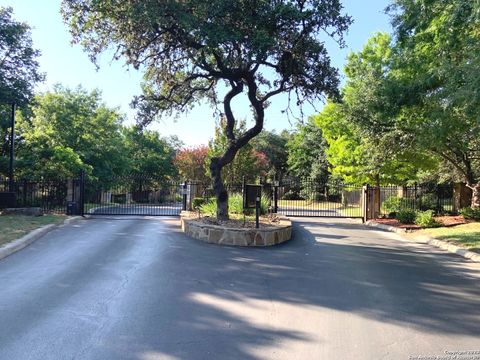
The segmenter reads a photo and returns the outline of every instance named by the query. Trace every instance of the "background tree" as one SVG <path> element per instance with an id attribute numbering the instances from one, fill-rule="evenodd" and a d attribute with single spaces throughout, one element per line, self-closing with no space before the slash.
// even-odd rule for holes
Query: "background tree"
<path id="1" fill-rule="evenodd" d="M 30 27 L 27 24 L 15 21 L 12 17 L 13 10 L 11 8 L 0 7 L 0 174 L 6 174 L 8 171 L 9 135 L 11 104 L 15 103 L 20 106 L 27 104 L 33 97 L 33 89 L 35 84 L 43 80 L 43 76 L 39 71 L 39 66 L 37 59 L 40 54 L 39 51 L 33 48 L 30 31 Z"/>
<path id="2" fill-rule="evenodd" d="M 177 170 L 181 180 L 194 180 L 203 183 L 208 183 L 209 179 L 207 175 L 208 169 L 207 163 L 208 153 L 208 146 L 205 145 L 201 146 L 180 149 L 177 153 L 174 160 L 174 164 Z"/>
<path id="3" fill-rule="evenodd" d="M 336 96 L 338 82 L 337 71 L 332 67 L 323 42 L 320 37 L 326 34 L 342 42 L 342 35 L 351 22 L 349 17 L 341 15 L 341 6 L 339 0 L 287 0 L 283 1 L 263 0 L 230 1 L 218 0 L 207 1 L 199 0 L 148 2 L 100 2 L 92 0 L 62 0 L 62 11 L 65 21 L 69 24 L 74 42 L 81 43 L 94 61 L 111 43 L 116 47 L 115 58 L 125 57 L 126 63 L 145 70 L 144 94 L 133 102 L 144 124 L 153 120 L 157 115 L 186 110 L 205 97 L 215 104 L 223 102 L 223 111 L 226 118 L 225 129 L 228 145 L 223 154 L 211 158 L 210 169 L 217 198 L 217 218 L 228 218 L 228 196 L 222 180 L 222 169 L 232 162 L 237 152 L 262 131 L 264 120 L 264 109 L 273 96 L 282 93 L 293 94 L 298 104 L 321 97 L 325 93 Z M 253 110 L 254 125 L 243 133 L 235 133 L 236 123 L 231 107 L 232 99 L 245 92 Z M 226 89 L 222 101 L 219 100 L 222 89 Z"/>
<path id="4" fill-rule="evenodd" d="M 251 144 L 254 150 L 265 155 L 268 162 L 267 166 L 268 170 L 266 175 L 273 181 L 274 178 L 278 180 L 283 178 L 287 171 L 287 160 L 288 156 L 286 144 L 290 136 L 289 131 L 284 130 L 278 134 L 274 130 L 272 131 L 263 130 L 259 135 L 252 139 Z"/>
<path id="5" fill-rule="evenodd" d="M 96 90 L 89 93 L 80 87 L 74 90 L 57 85 L 54 90 L 36 97 L 32 117 L 19 116 L 19 133 L 22 137 L 18 154 L 20 158 L 19 162 L 22 166 L 19 170 L 20 175 L 29 177 L 50 176 L 56 176 L 61 175 L 67 177 L 77 176 L 81 168 L 87 170 L 94 179 L 108 179 L 112 174 L 121 174 L 128 170 L 127 152 L 121 132 L 122 116 L 117 110 L 107 108 L 101 101 L 100 93 Z"/>
<path id="6" fill-rule="evenodd" d="M 416 181 L 419 170 L 430 170 L 435 167 L 435 162 L 422 152 L 419 153 L 413 149 L 406 151 L 399 146 L 397 148 L 388 136 L 380 137 L 376 136 L 372 139 L 358 124 L 350 120 L 350 116 L 346 114 L 347 103 L 340 104 L 329 102 L 314 119 L 316 124 L 322 131 L 328 146 L 325 151 L 328 161 L 331 165 L 331 172 L 334 177 L 339 177 L 348 184 L 361 185 L 366 183 L 378 186 L 393 184 L 404 185 L 410 181 Z"/>
<path id="7" fill-rule="evenodd" d="M 168 139 L 162 138 L 160 134 L 156 131 L 142 129 L 136 126 L 124 127 L 122 132 L 125 138 L 126 161 L 128 164 L 126 167 L 128 172 L 144 175 L 149 175 L 160 181 L 172 180 L 176 176 L 177 171 L 174 165 L 174 160 L 176 152 L 175 148 L 176 144 L 172 144 Z"/>
<path id="8" fill-rule="evenodd" d="M 313 118 L 309 118 L 307 123 L 298 125 L 296 131 L 291 134 L 287 144 L 288 154 L 288 158 L 287 162 L 289 175 L 302 179 L 310 179 L 324 183 L 328 180 L 329 171 L 328 169 L 329 165 L 326 159 L 325 149 L 327 145 L 322 135 L 322 130 L 315 125 Z"/>
<path id="9" fill-rule="evenodd" d="M 433 2 L 406 0 L 396 0 L 390 8 L 397 40 L 395 48 L 396 58 L 395 75 L 400 86 L 397 96 L 401 109 L 394 125 L 404 133 L 415 133 L 416 146 L 426 149 L 447 162 L 473 191 L 471 207 L 480 208 L 480 119 L 480 75 L 478 71 L 480 67 L 480 6 L 479 1 L 457 0 L 448 0 Z"/>

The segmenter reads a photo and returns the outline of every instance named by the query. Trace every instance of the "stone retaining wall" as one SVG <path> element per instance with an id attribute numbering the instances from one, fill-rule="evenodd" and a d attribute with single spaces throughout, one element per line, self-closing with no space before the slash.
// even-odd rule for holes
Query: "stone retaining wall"
<path id="1" fill-rule="evenodd" d="M 181 221 L 182 231 L 189 236 L 196 239 L 209 243 L 234 246 L 270 246 L 279 244 L 286 241 L 290 240 L 292 232 L 291 221 L 285 218 L 281 219 L 278 225 L 273 227 L 256 229 L 254 228 L 227 228 L 222 226 L 203 223 L 194 218 L 190 218 L 185 216 L 181 216 Z"/>

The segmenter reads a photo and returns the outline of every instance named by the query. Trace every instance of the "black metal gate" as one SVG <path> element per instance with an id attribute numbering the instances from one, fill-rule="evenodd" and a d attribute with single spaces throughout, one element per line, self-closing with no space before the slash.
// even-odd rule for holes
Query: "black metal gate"
<path id="1" fill-rule="evenodd" d="M 363 187 L 344 185 L 346 184 L 327 184 L 310 179 L 302 180 L 285 180 L 273 187 L 274 191 L 273 199 L 277 212 L 287 216 L 316 217 L 362 218 L 364 217 L 363 194 Z"/>
<path id="2" fill-rule="evenodd" d="M 128 175 L 126 176 L 119 176 L 110 178 L 101 182 L 87 177 L 84 182 L 83 201 L 83 214 L 88 215 L 120 215 L 163 216 L 176 216 L 180 214 L 183 206 L 183 184 L 175 182 L 166 181 L 163 177 L 140 175 Z"/>

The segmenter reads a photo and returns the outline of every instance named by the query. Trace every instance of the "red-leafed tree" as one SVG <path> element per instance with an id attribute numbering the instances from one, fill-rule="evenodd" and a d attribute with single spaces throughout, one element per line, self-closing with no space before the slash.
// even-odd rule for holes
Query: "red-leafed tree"
<path id="1" fill-rule="evenodd" d="M 194 180 L 199 181 L 206 184 L 209 180 L 207 173 L 208 165 L 207 167 L 208 146 L 204 145 L 202 146 L 193 147 L 189 148 L 185 148 L 178 151 L 174 160 L 174 164 L 182 180 Z"/>

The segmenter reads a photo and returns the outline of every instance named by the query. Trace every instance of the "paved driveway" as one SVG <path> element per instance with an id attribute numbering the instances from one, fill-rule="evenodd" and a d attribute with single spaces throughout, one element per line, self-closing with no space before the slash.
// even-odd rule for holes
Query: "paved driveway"
<path id="1" fill-rule="evenodd" d="M 295 239 L 276 248 L 264 249 L 220 247 L 190 240 L 178 231 L 178 219 L 152 218 L 101 218 L 86 220 L 57 229 L 24 250 L 0 261 L 0 359 L 347 359 L 410 359 L 420 355 L 426 356 L 443 355 L 444 351 L 480 350 L 480 267 L 459 257 L 443 253 L 423 245 L 413 245 L 398 240 L 396 235 L 368 229 L 350 220 L 328 219 L 295 219 Z"/>

